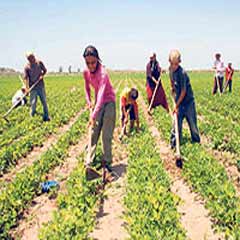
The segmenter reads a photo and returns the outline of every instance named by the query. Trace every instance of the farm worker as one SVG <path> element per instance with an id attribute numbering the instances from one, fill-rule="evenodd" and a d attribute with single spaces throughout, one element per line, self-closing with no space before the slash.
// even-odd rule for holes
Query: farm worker
<path id="1" fill-rule="evenodd" d="M 94 46 L 88 46 L 85 50 L 83 56 L 87 65 L 87 69 L 83 71 L 83 75 L 85 82 L 85 86 L 86 98 L 89 109 L 92 109 L 92 113 L 90 116 L 89 124 L 93 129 L 91 140 L 91 161 L 93 161 L 95 156 L 96 148 L 101 132 L 102 132 L 103 154 L 103 159 L 105 163 L 109 174 L 111 175 L 112 169 L 111 170 L 112 156 L 112 142 L 114 129 L 115 127 L 116 115 L 115 92 L 112 86 L 107 72 L 104 66 L 103 66 L 97 50 Z M 95 101 L 93 102 L 91 98 L 91 94 L 90 85 L 94 89 L 95 95 Z"/>
<path id="2" fill-rule="evenodd" d="M 129 88 L 127 87 L 122 91 L 121 96 L 120 102 L 121 106 L 121 118 L 122 128 L 124 128 L 128 122 L 129 115 L 130 117 L 130 131 L 133 130 L 135 121 L 136 122 L 136 129 L 138 133 L 139 129 L 139 122 L 138 105 L 137 101 L 136 101 L 138 97 L 138 90 L 134 88 Z M 124 130 L 124 134 L 126 134 L 126 127 Z"/>
<path id="3" fill-rule="evenodd" d="M 214 84 L 213 91 L 213 95 L 217 93 L 218 87 L 220 88 L 219 90 L 221 94 L 223 91 L 223 87 L 224 75 L 225 69 L 224 64 L 221 60 L 221 54 L 219 53 L 218 52 L 215 56 L 216 60 L 215 60 L 213 68 L 215 71 Z"/>
<path id="4" fill-rule="evenodd" d="M 30 87 L 37 82 L 40 82 L 31 90 L 30 95 L 30 107 L 31 105 L 30 115 L 33 116 L 36 114 L 36 110 L 37 98 L 39 96 L 41 102 L 43 107 L 43 121 L 49 121 L 48 107 L 47 104 L 45 88 L 43 78 L 47 71 L 47 70 L 43 63 L 35 58 L 35 54 L 31 52 L 27 52 L 26 55 L 28 62 L 24 69 L 24 79 L 26 83 L 26 87 L 28 92 Z"/>
<path id="5" fill-rule="evenodd" d="M 232 67 L 232 63 L 228 63 L 228 67 L 226 69 L 226 79 L 225 88 L 226 90 L 228 86 L 229 88 L 229 92 L 233 91 L 232 90 L 232 78 L 234 73 L 234 69 Z"/>
<path id="6" fill-rule="evenodd" d="M 185 71 L 180 65 L 181 61 L 181 56 L 179 50 L 171 50 L 169 57 L 170 66 L 169 71 L 171 83 L 171 88 L 175 103 L 175 107 L 172 113 L 177 113 L 178 119 L 179 137 L 181 142 L 182 134 L 182 124 L 185 117 L 190 129 L 192 142 L 196 142 L 199 143 L 200 141 L 199 131 L 197 125 L 197 120 L 195 104 L 194 97 L 189 77 Z M 170 143 L 172 148 L 175 148 L 176 144 L 175 130 L 173 126 L 171 133 Z"/>
<path id="7" fill-rule="evenodd" d="M 150 60 L 148 63 L 146 67 L 146 81 L 147 79 L 146 86 L 146 90 L 149 104 L 151 103 L 151 99 L 152 99 L 155 88 L 159 80 L 160 81 L 161 81 L 160 77 L 161 73 L 161 69 L 159 63 L 156 58 L 156 54 L 154 53 L 150 56 Z M 154 108 L 160 105 L 162 105 L 168 112 L 169 110 L 165 92 L 161 83 L 162 82 L 160 82 L 155 96 L 151 108 Z"/>
<path id="8" fill-rule="evenodd" d="M 14 105 L 16 107 L 22 106 L 26 104 L 27 103 L 26 94 L 27 92 L 25 87 L 23 86 L 21 89 L 16 92 L 12 99 L 12 105 Z"/>

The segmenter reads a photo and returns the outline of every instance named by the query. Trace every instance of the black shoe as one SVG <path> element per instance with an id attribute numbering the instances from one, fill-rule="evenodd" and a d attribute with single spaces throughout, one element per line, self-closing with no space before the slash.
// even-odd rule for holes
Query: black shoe
<path id="1" fill-rule="evenodd" d="M 113 172 L 112 168 L 109 164 L 105 164 L 107 165 L 105 166 L 109 173 Z"/>
<path id="2" fill-rule="evenodd" d="M 176 162 L 176 166 L 181 169 L 182 169 L 183 165 L 183 163 L 182 159 L 177 159 Z"/>
<path id="3" fill-rule="evenodd" d="M 49 116 L 48 118 L 43 118 L 43 121 L 46 122 L 50 121 L 50 120 Z"/>

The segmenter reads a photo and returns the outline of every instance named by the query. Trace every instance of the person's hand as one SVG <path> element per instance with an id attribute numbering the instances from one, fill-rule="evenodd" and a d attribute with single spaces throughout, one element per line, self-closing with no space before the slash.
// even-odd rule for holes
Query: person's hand
<path id="1" fill-rule="evenodd" d="M 173 110 L 173 114 L 176 114 L 174 113 L 178 114 L 179 109 L 178 108 L 176 105 Z"/>
<path id="2" fill-rule="evenodd" d="M 39 80 L 40 81 L 44 80 L 43 79 L 43 75 L 40 75 Z"/>
<path id="3" fill-rule="evenodd" d="M 128 122 L 128 118 L 126 117 L 125 117 L 124 122 L 125 126 Z"/>
<path id="4" fill-rule="evenodd" d="M 90 118 L 88 125 L 88 127 L 94 127 L 96 123 L 96 120 L 92 118 Z"/>
<path id="5" fill-rule="evenodd" d="M 25 95 L 28 96 L 30 92 L 29 87 L 25 87 Z"/>
<path id="6" fill-rule="evenodd" d="M 92 103 L 89 103 L 88 106 L 89 110 L 93 110 L 93 106 Z"/>

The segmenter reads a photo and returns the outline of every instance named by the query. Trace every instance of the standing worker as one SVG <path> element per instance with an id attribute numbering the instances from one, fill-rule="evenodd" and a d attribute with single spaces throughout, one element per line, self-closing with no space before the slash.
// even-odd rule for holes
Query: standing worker
<path id="1" fill-rule="evenodd" d="M 154 98 L 150 107 L 149 111 L 157 106 L 161 105 L 168 111 L 169 111 L 168 104 L 166 99 L 166 95 L 162 85 L 160 81 L 162 80 L 160 79 L 161 73 L 161 69 L 159 63 L 156 58 L 156 54 L 154 53 L 150 56 L 150 60 L 146 67 L 146 77 L 147 81 L 146 88 L 149 105 L 150 104 L 153 96 Z M 156 90 L 155 96 L 154 94 L 156 86 L 159 88 L 157 89 Z"/>
<path id="2" fill-rule="evenodd" d="M 89 109 L 93 110 L 90 116 L 89 125 L 93 130 L 91 138 L 91 161 L 93 161 L 95 157 L 96 148 L 101 133 L 102 131 L 103 155 L 103 161 L 109 174 L 111 175 L 112 170 L 111 166 L 112 162 L 112 144 L 113 134 L 115 126 L 116 115 L 115 92 L 110 82 L 108 74 L 103 66 L 97 50 L 94 46 L 88 46 L 85 50 L 83 56 L 87 65 L 87 69 L 83 71 L 83 75 L 85 82 L 86 99 Z M 91 101 L 91 95 L 90 86 L 92 86 L 94 90 L 95 94 L 95 101 Z M 89 167 L 87 162 L 87 164 L 87 170 Z"/>
<path id="3" fill-rule="evenodd" d="M 232 80 L 234 72 L 234 69 L 232 67 L 232 63 L 228 63 L 228 67 L 226 69 L 226 80 L 224 90 L 228 89 L 226 88 L 229 87 L 229 92 L 232 92 Z"/>
<path id="4" fill-rule="evenodd" d="M 213 69 L 215 70 L 214 82 L 213 91 L 213 95 L 217 93 L 217 91 L 218 89 L 221 95 L 223 92 L 224 73 L 225 71 L 224 63 L 221 60 L 221 54 L 219 53 L 218 52 L 215 56 L 216 60 L 215 60 Z"/>
<path id="5" fill-rule="evenodd" d="M 179 50 L 171 50 L 169 57 L 170 66 L 169 70 L 171 83 L 172 93 L 174 97 L 175 105 L 175 109 L 174 107 L 173 113 L 177 113 L 178 123 L 179 137 L 181 142 L 182 134 L 182 124 L 185 117 L 190 129 L 191 134 L 192 142 L 196 142 L 199 143 L 200 141 L 199 131 L 197 125 L 197 117 L 195 105 L 194 97 L 192 89 L 188 75 L 180 65 L 181 61 L 181 56 Z M 175 128 L 173 127 L 171 134 L 170 144 L 172 148 L 176 148 L 176 137 Z"/>
<path id="6" fill-rule="evenodd" d="M 35 56 L 32 52 L 28 52 L 26 55 L 28 62 L 24 69 L 24 78 L 27 90 L 28 91 L 31 86 L 36 83 L 38 82 L 38 84 L 31 90 L 30 95 L 30 103 L 31 109 L 30 114 L 32 117 L 36 114 L 36 110 L 37 98 L 39 96 L 41 102 L 43 107 L 43 121 L 48 121 L 50 120 L 48 112 L 48 108 L 47 104 L 45 87 L 43 78 L 47 71 L 47 70 L 42 62 L 43 61 L 36 60 Z"/>

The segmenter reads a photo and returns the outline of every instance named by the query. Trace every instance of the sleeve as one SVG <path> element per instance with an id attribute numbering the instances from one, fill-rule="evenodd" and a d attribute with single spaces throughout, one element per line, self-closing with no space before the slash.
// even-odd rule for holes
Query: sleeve
<path id="1" fill-rule="evenodd" d="M 91 102 L 91 92 L 90 88 L 89 77 L 87 76 L 87 72 L 85 71 L 84 70 L 83 75 L 85 82 L 85 91 L 86 99 L 88 106 Z"/>
<path id="2" fill-rule="evenodd" d="M 183 69 L 180 75 L 180 81 L 181 91 L 184 90 L 186 91 L 187 87 L 187 82 L 188 78 L 187 74 Z"/>
<path id="3" fill-rule="evenodd" d="M 149 62 L 146 67 L 146 73 L 147 77 L 153 78 L 152 77 L 151 68 Z"/>
<path id="4" fill-rule="evenodd" d="M 96 104 L 94 110 L 92 114 L 92 118 L 95 119 L 96 119 L 97 115 L 101 108 L 104 100 L 104 94 L 106 90 L 109 80 L 109 78 L 107 74 L 102 74 L 100 80 L 100 88 L 99 88 L 96 100 Z"/>
<path id="5" fill-rule="evenodd" d="M 43 74 L 46 74 L 47 70 L 44 64 L 42 64 L 44 63 L 40 61 L 39 63 L 40 65 L 41 71 L 42 69 Z"/>

